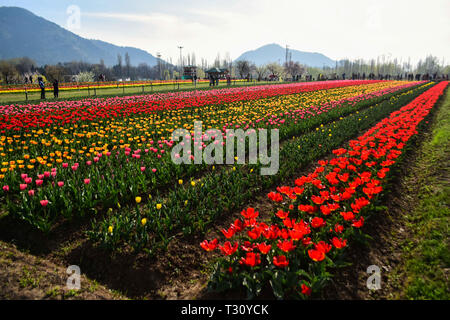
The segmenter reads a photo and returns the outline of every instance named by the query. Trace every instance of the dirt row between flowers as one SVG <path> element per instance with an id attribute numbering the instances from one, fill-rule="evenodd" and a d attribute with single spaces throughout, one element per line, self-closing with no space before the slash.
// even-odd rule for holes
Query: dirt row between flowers
<path id="1" fill-rule="evenodd" d="M 325 299 L 448 299 L 450 292 L 449 269 L 449 252 L 450 245 L 448 234 L 449 215 L 450 210 L 448 194 L 450 186 L 450 158 L 448 152 L 449 143 L 448 136 L 441 137 L 446 129 L 443 119 L 450 113 L 450 88 L 446 91 L 425 120 L 424 126 L 416 137 L 405 158 L 395 171 L 394 179 L 390 182 L 387 194 L 383 200 L 387 206 L 373 216 L 374 223 L 366 224 L 362 229 L 369 237 L 367 243 L 353 246 L 347 251 L 348 261 L 354 261 L 352 265 L 339 270 L 324 294 Z M 381 270 L 381 290 L 367 290 L 366 282 L 369 275 L 366 268 L 371 265 L 379 266 Z M 438 247 L 440 245 L 444 252 L 420 247 L 424 244 Z M 414 284 L 418 284 L 418 288 L 411 288 Z M 445 201 L 439 201 L 443 196 Z M 435 203 L 429 205 L 430 200 Z"/>
<path id="2" fill-rule="evenodd" d="M 128 255 L 114 254 L 112 255 L 93 246 L 83 235 L 83 230 L 74 231 L 74 227 L 70 227 L 66 232 L 64 244 L 45 254 L 39 255 L 40 258 L 56 264 L 62 265 L 77 261 L 83 266 L 81 271 L 91 277 L 96 279 L 111 288 L 118 289 L 125 295 L 135 298 L 166 299 L 195 299 L 222 298 L 245 298 L 245 293 L 237 292 L 223 296 L 207 293 L 206 286 L 214 256 L 206 257 L 205 252 L 200 248 L 199 244 L 205 236 L 191 236 L 187 237 L 179 235 L 169 244 L 168 250 L 150 261 L 146 254 Z M 267 192 L 272 191 L 273 187 L 256 195 L 252 203 L 247 203 L 244 207 L 253 206 L 265 216 L 270 217 L 271 204 L 266 197 Z M 240 214 L 240 210 L 226 217 L 220 217 L 219 222 L 215 229 L 208 233 L 206 237 L 210 239 L 222 227 L 227 227 Z M 315 166 L 315 162 L 306 168 L 301 169 L 292 176 L 297 177 L 313 170 Z M 283 182 L 286 184 L 293 184 L 293 179 Z M 266 298 L 272 298 L 269 293 Z"/>
<path id="3" fill-rule="evenodd" d="M 86 276 L 82 275 L 80 280 L 81 290 L 71 290 L 66 286 L 68 278 L 67 269 L 48 260 L 19 250 L 15 245 L 0 241 L 0 300 L 10 300 L 33 299 L 40 300 L 44 299 L 61 300 L 76 300 L 81 299 L 85 300 L 104 299 L 113 300 L 126 298 L 120 294 L 112 291 L 97 282 L 87 278 Z"/>

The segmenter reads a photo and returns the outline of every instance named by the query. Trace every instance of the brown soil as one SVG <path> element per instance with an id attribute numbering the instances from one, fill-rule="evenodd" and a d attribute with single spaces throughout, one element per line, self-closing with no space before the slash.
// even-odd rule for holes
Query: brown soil
<path id="1" fill-rule="evenodd" d="M 16 300 L 23 299 L 37 300 L 46 299 L 68 300 L 79 299 L 85 300 L 102 299 L 119 299 L 123 298 L 119 295 L 93 281 L 88 279 L 84 276 L 81 277 L 81 289 L 76 291 L 72 291 L 67 288 L 66 283 L 69 276 L 66 272 L 66 269 L 47 260 L 21 251 L 14 245 L 0 241 L 0 299 Z"/>

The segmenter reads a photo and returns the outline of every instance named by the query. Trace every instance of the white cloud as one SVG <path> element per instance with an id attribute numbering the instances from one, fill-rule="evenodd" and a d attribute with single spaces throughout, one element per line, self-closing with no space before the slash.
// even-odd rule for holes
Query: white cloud
<path id="1" fill-rule="evenodd" d="M 142 48 L 154 54 L 158 51 L 162 53 L 164 58 L 172 57 L 175 63 L 179 56 L 178 44 L 184 46 L 183 53 L 195 52 L 198 62 L 202 56 L 212 62 L 219 51 L 222 58 L 228 51 L 233 59 L 245 51 L 254 49 L 262 45 L 275 42 L 283 46 L 287 44 L 292 48 L 305 51 L 320 52 L 334 59 L 349 58 L 375 58 L 380 55 L 390 53 L 395 57 L 403 57 L 404 61 L 410 56 L 413 62 L 430 53 L 450 60 L 450 50 L 448 44 L 450 37 L 450 1 L 446 0 L 411 1 L 403 0 L 349 0 L 345 1 L 323 0 L 310 1 L 266 0 L 257 0 L 238 1 L 230 0 L 226 2 L 209 1 L 211 2 L 196 1 L 186 6 L 173 3 L 167 4 L 167 8 L 159 7 L 157 11 L 149 10 L 149 4 L 139 12 L 82 12 L 83 27 L 78 33 L 83 36 L 100 39 L 120 45 L 127 45 Z"/>

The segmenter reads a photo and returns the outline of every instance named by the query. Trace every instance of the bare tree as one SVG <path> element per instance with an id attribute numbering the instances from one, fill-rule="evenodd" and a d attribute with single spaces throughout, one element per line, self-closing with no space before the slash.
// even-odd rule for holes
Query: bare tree
<path id="1" fill-rule="evenodd" d="M 220 68 L 221 67 L 220 62 L 221 64 L 220 59 L 221 61 L 220 54 L 221 53 L 218 53 L 216 58 L 214 62 L 214 67 Z"/>
<path id="2" fill-rule="evenodd" d="M 125 59 L 126 75 L 128 77 L 130 77 L 131 63 L 130 57 L 127 51 L 125 54 Z"/>
<path id="3" fill-rule="evenodd" d="M 58 80 L 60 83 L 63 79 L 64 73 L 64 68 L 60 66 L 56 65 L 57 66 L 46 66 L 45 69 L 45 74 L 48 80 L 49 79 L 51 81 Z"/>
<path id="4" fill-rule="evenodd" d="M 7 61 L 0 61 L 0 73 L 6 84 L 8 84 L 12 82 L 13 77 L 17 76 L 19 74 L 14 66 L 14 65 Z"/>
<path id="5" fill-rule="evenodd" d="M 20 58 L 14 59 L 10 62 L 12 62 L 19 73 L 21 75 L 25 74 L 26 73 L 31 72 L 33 68 L 36 63 L 31 59 L 27 57 L 22 57 L 24 58 Z"/>
<path id="6" fill-rule="evenodd" d="M 289 61 L 284 64 L 284 70 L 286 74 L 291 76 L 291 78 L 294 78 L 295 76 L 303 74 L 305 72 L 305 68 L 298 63 L 298 62 Z"/>
<path id="7" fill-rule="evenodd" d="M 236 69 L 239 74 L 240 78 L 244 78 L 248 76 L 252 70 L 253 66 L 250 61 L 244 60 L 240 60 L 236 62 Z"/>
<path id="8" fill-rule="evenodd" d="M 268 70 L 266 65 L 262 65 L 260 66 L 255 66 L 255 70 L 257 77 L 258 81 L 260 81 L 265 78 L 266 74 L 267 74 Z"/>
<path id="9" fill-rule="evenodd" d="M 270 63 L 266 66 L 268 70 L 273 77 L 275 77 L 279 78 L 283 73 L 283 68 L 279 63 L 275 62 L 271 63 Z"/>

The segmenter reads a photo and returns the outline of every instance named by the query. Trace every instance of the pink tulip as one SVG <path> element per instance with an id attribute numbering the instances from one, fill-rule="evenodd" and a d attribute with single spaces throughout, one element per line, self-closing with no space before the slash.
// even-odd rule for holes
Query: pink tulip
<path id="1" fill-rule="evenodd" d="M 146 167 L 142 167 L 140 168 L 141 172 L 144 172 L 146 169 Z"/>
<path id="2" fill-rule="evenodd" d="M 62 166 L 64 168 L 68 168 L 68 163 L 63 163 Z"/>
<path id="3" fill-rule="evenodd" d="M 28 175 L 24 173 L 20 175 L 22 176 L 21 177 L 23 180 L 27 178 L 28 176 Z"/>
<path id="4" fill-rule="evenodd" d="M 99 157 L 94 157 L 94 162 L 96 163 L 101 159 Z"/>
<path id="5" fill-rule="evenodd" d="M 155 169 L 152 169 L 153 174 L 154 173 L 158 170 L 154 168 Z"/>
<path id="6" fill-rule="evenodd" d="M 30 184 L 32 182 L 32 178 L 26 178 L 25 181 L 26 184 Z"/>
<path id="7" fill-rule="evenodd" d="M 7 185 L 3 186 L 3 190 L 6 192 L 8 192 L 10 188 L 8 187 L 10 186 Z"/>
<path id="8" fill-rule="evenodd" d="M 26 189 L 28 185 L 26 184 L 20 184 L 20 190 L 25 190 Z"/>
<path id="9" fill-rule="evenodd" d="M 49 201 L 47 200 L 40 200 L 40 204 L 44 207 L 46 207 L 48 205 Z"/>
<path id="10" fill-rule="evenodd" d="M 90 185 L 90 179 L 86 178 L 88 179 L 84 179 L 84 184 L 88 185 L 89 183 Z"/>
<path id="11" fill-rule="evenodd" d="M 38 178 L 42 180 L 44 179 L 44 175 L 42 174 L 38 174 Z"/>
<path id="12" fill-rule="evenodd" d="M 62 181 L 60 181 L 57 183 L 59 187 L 63 187 L 64 186 L 64 182 Z"/>
<path id="13" fill-rule="evenodd" d="M 44 176 L 45 178 L 49 178 L 50 176 L 50 172 L 44 172 Z"/>
<path id="14" fill-rule="evenodd" d="M 92 161 L 87 161 L 86 163 L 89 167 L 92 163 Z"/>
<path id="15" fill-rule="evenodd" d="M 29 196 L 34 196 L 35 195 L 35 191 L 33 190 L 29 190 L 28 192 Z"/>
<path id="16" fill-rule="evenodd" d="M 76 171 L 78 168 L 78 166 L 75 166 L 75 165 L 71 167 L 73 171 Z"/>
<path id="17" fill-rule="evenodd" d="M 38 180 L 40 179 L 36 180 L 36 186 L 41 186 L 43 184 L 43 180 Z"/>

